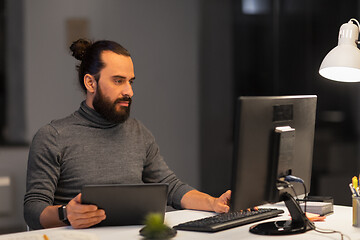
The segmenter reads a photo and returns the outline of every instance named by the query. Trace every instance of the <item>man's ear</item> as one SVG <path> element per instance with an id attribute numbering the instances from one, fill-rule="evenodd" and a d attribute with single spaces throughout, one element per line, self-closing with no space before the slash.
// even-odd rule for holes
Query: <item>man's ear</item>
<path id="1" fill-rule="evenodd" d="M 84 77 L 84 84 L 86 88 L 89 93 L 95 93 L 95 92 L 97 88 L 97 83 L 94 77 L 95 76 L 89 75 L 91 74 L 86 74 Z"/>

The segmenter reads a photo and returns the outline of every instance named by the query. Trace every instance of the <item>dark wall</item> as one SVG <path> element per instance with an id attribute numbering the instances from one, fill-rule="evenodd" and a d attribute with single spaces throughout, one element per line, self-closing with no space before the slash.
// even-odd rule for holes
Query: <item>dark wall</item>
<path id="1" fill-rule="evenodd" d="M 222 190 L 230 186 L 230 176 L 232 149 L 232 137 L 235 100 L 238 96 L 312 94 L 318 95 L 318 102 L 314 149 L 311 195 L 329 195 L 334 197 L 337 204 L 350 204 L 349 183 L 352 176 L 358 174 L 360 168 L 358 151 L 359 147 L 359 100 L 358 95 L 360 83 L 343 84 L 324 79 L 318 73 L 318 69 L 324 56 L 337 45 L 337 37 L 340 26 L 353 18 L 357 18 L 359 2 L 354 0 L 345 1 L 305 0 L 247 0 L 217 1 L 213 0 L 203 2 L 202 63 L 202 123 L 202 187 L 212 194 L 220 194 Z M 226 65 L 232 63 L 232 68 Z"/>
<path id="2" fill-rule="evenodd" d="M 6 87 L 5 68 L 6 68 L 5 63 L 5 44 L 6 44 L 5 40 L 6 36 L 5 23 L 5 2 L 4 0 L 0 0 L 0 50 L 2 54 L 0 56 L 0 144 L 4 141 L 3 130 L 5 128 L 6 120 Z"/>
<path id="3" fill-rule="evenodd" d="M 232 11 L 233 3 L 229 0 L 202 0 L 201 14 L 202 18 L 200 27 L 201 31 L 200 36 L 201 61 L 200 101 L 201 116 L 200 117 L 200 129 L 201 147 L 200 151 L 201 187 L 203 191 L 214 195 L 218 195 L 230 188 L 230 180 L 232 149 L 232 124 L 233 98 L 232 94 L 233 84 L 233 18 Z"/>

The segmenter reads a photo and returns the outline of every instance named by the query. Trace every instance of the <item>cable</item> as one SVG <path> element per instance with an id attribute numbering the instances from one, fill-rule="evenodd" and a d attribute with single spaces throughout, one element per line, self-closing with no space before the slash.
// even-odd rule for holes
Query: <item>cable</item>
<path id="1" fill-rule="evenodd" d="M 308 197 L 305 183 L 303 181 L 302 184 L 304 188 L 304 199 L 303 197 L 304 205 L 304 211 L 306 214 L 307 201 Z"/>
<path id="2" fill-rule="evenodd" d="M 283 182 L 287 182 L 288 184 L 293 190 L 295 194 L 295 196 L 297 196 L 294 188 L 292 184 L 288 183 L 291 182 L 297 182 L 302 183 L 302 184 L 304 188 L 304 199 L 303 197 L 304 203 L 304 212 L 306 213 L 307 194 L 306 186 L 304 182 L 301 178 L 296 177 L 296 176 L 289 175 L 284 177 L 285 181 L 281 181 Z M 348 236 L 339 231 L 328 229 L 323 229 L 316 227 L 314 223 L 313 222 L 309 220 L 308 223 L 309 227 L 313 230 L 319 233 L 328 234 L 332 234 L 336 233 L 340 234 L 342 240 L 343 240 L 345 236 L 347 238 L 350 240 L 352 239 Z"/>
<path id="3" fill-rule="evenodd" d="M 348 236 L 339 231 L 328 229 L 324 229 L 316 227 L 314 223 L 312 222 L 309 223 L 309 224 L 311 228 L 315 231 L 319 233 L 326 234 L 333 234 L 337 233 L 340 234 L 341 238 L 341 240 L 345 239 L 343 238 L 345 237 L 350 240 L 352 239 Z"/>
<path id="4" fill-rule="evenodd" d="M 299 201 L 297 194 L 293 185 L 287 181 L 282 180 L 278 179 L 278 182 L 283 184 L 286 185 L 287 188 L 291 188 L 294 193 L 295 198 L 296 196 L 296 201 Z"/>
<path id="5" fill-rule="evenodd" d="M 284 184 L 287 188 L 291 188 L 293 190 L 294 194 L 294 197 L 295 195 L 297 202 L 299 199 L 297 197 L 297 195 L 293 185 L 287 181 L 282 180 L 278 179 L 278 181 L 277 179 L 278 183 Z"/>
<path id="6" fill-rule="evenodd" d="M 292 175 L 288 175 L 284 177 L 285 181 L 290 182 L 297 182 L 302 184 L 304 188 L 304 199 L 303 197 L 304 203 L 304 211 L 306 214 L 307 208 L 307 200 L 306 202 L 307 197 L 307 193 L 306 186 L 303 179 L 300 178 Z M 291 185 L 292 188 L 297 199 L 295 200 L 300 201 L 297 196 L 297 195 L 293 186 Z"/>

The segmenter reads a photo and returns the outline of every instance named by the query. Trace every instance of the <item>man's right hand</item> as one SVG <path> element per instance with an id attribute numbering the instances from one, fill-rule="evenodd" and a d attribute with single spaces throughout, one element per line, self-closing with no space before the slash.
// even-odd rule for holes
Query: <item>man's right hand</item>
<path id="1" fill-rule="evenodd" d="M 95 205 L 89 205 L 81 204 L 81 193 L 80 193 L 68 203 L 66 207 L 67 213 L 67 217 L 73 228 L 87 228 L 97 224 L 104 220 L 106 218 L 105 211 L 101 209 L 100 209 Z"/>

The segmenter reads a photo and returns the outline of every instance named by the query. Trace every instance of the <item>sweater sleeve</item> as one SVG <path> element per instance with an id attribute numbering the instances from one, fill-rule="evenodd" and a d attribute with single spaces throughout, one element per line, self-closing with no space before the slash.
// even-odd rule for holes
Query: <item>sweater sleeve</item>
<path id="1" fill-rule="evenodd" d="M 178 179 L 174 173 L 169 168 L 160 154 L 159 148 L 155 141 L 155 140 L 151 133 L 145 128 L 145 134 L 147 149 L 146 161 L 144 165 L 143 178 L 143 182 L 147 182 L 168 183 L 169 185 L 167 204 L 177 209 L 182 209 L 181 204 L 181 200 L 184 195 L 191 190 L 195 189 L 194 188 L 184 183 Z"/>
<path id="2" fill-rule="evenodd" d="M 54 194 L 60 174 L 60 166 L 59 162 L 60 156 L 56 139 L 58 134 L 54 128 L 50 125 L 46 125 L 39 130 L 34 137 L 29 152 L 27 172 L 26 192 L 24 198 L 24 217 L 26 222 L 31 229 L 39 229 L 43 228 L 40 222 L 40 216 L 43 210 L 48 206 L 53 205 L 54 198 Z"/>

